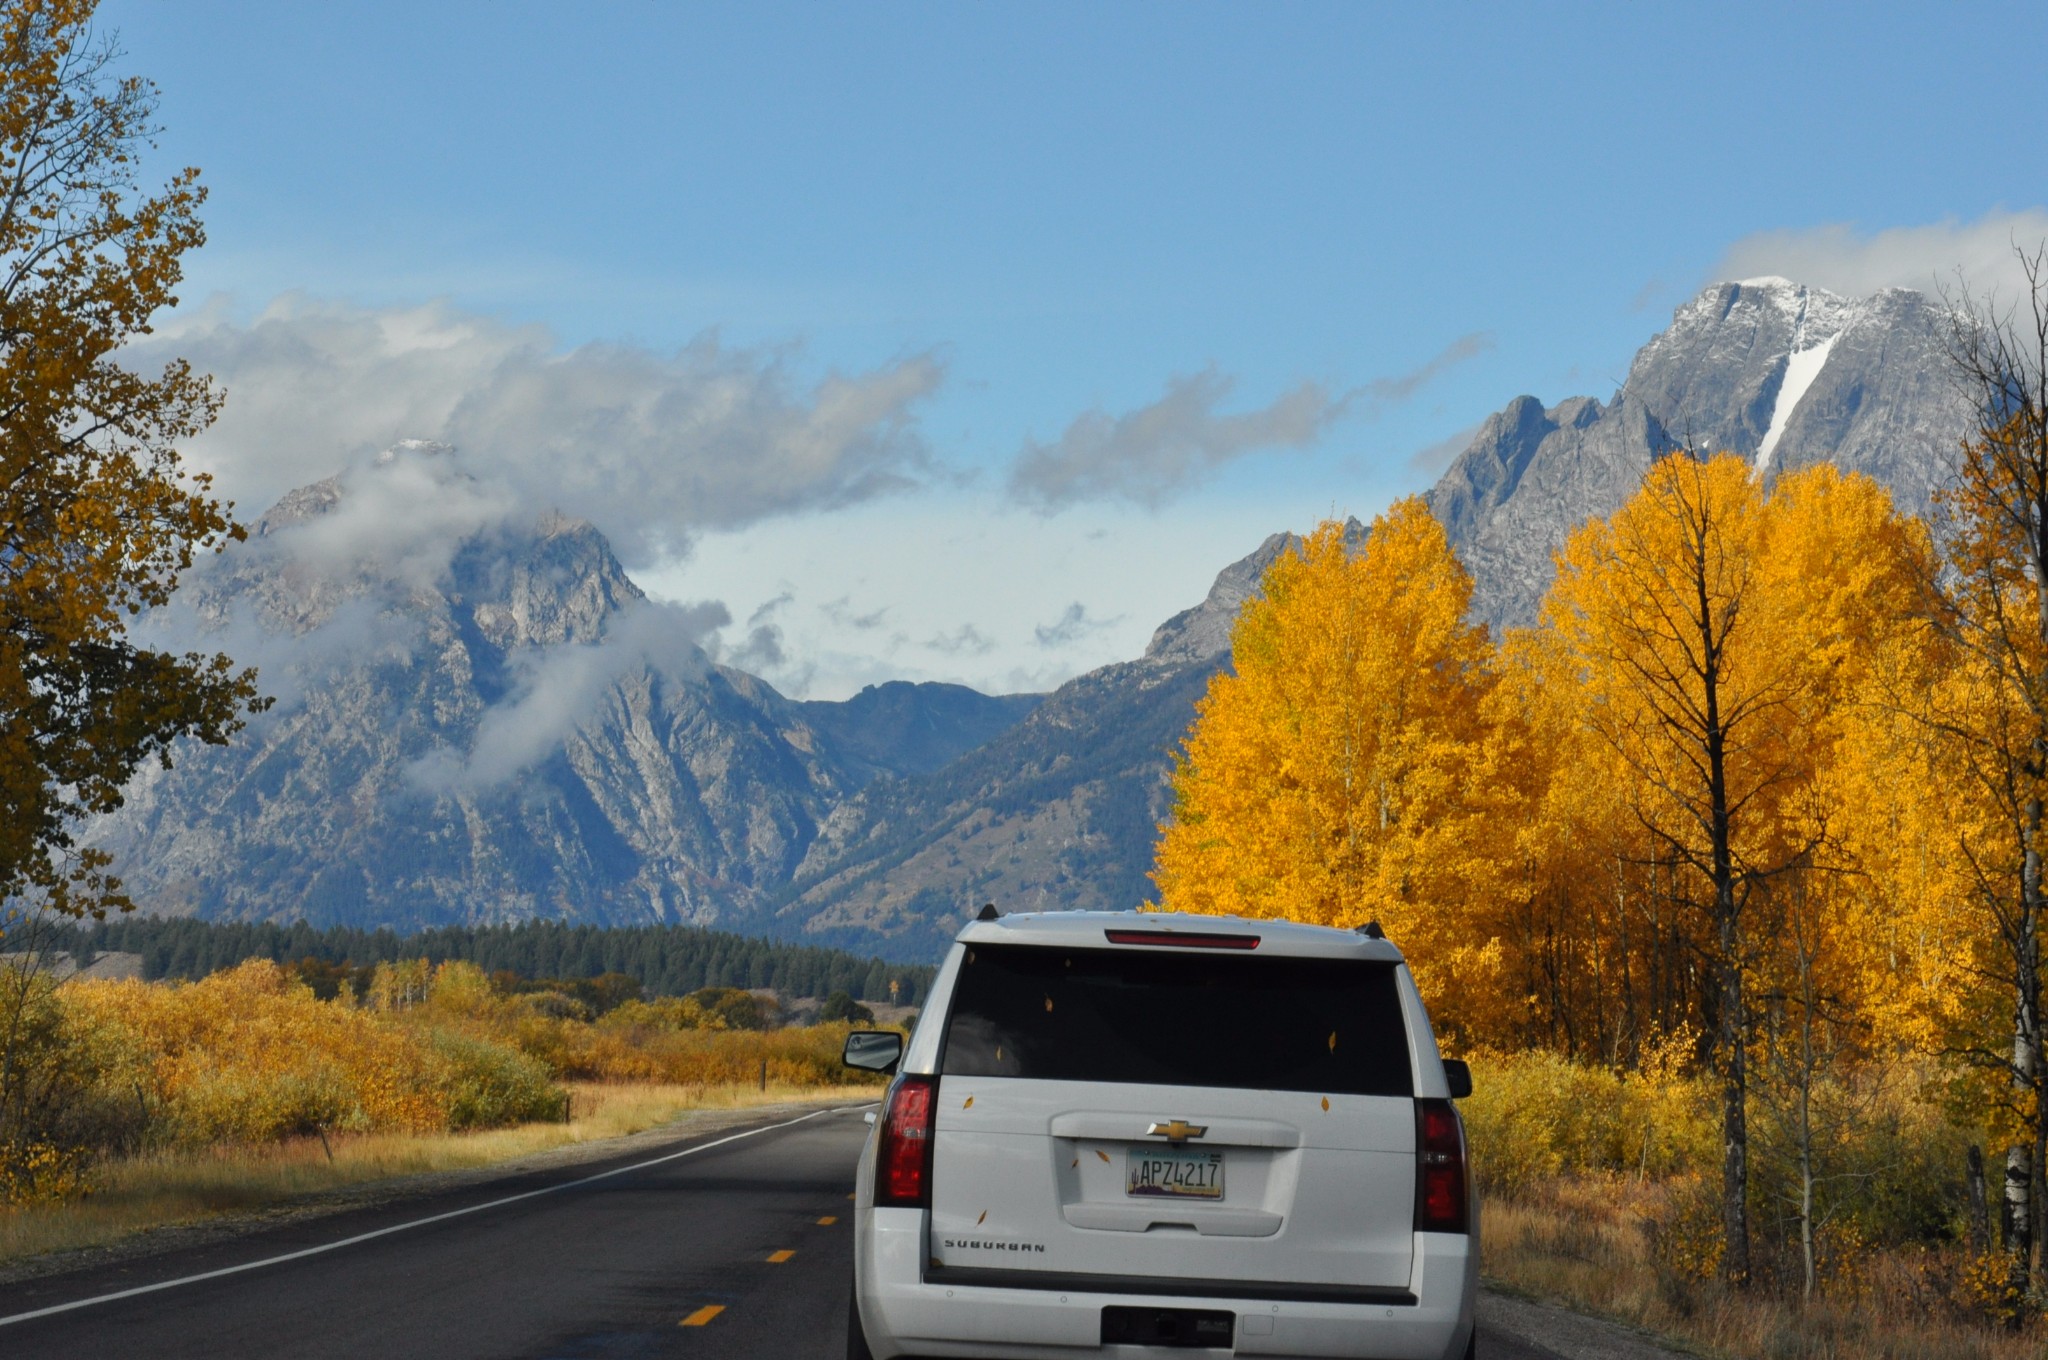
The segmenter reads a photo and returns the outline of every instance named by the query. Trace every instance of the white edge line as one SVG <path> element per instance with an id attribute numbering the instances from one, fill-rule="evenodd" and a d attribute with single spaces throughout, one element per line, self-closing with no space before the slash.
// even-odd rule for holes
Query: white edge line
<path id="1" fill-rule="evenodd" d="M 787 1128 L 819 1117 L 866 1107 L 858 1105 L 815 1111 L 795 1119 L 751 1129 L 650 1159 L 571 1181 L 384 1227 L 343 1239 L 271 1257 L 73 1301 L 0 1318 L 0 1327 L 254 1270 L 330 1252 L 403 1231 L 501 1207 L 642 1170 L 765 1133 Z"/>

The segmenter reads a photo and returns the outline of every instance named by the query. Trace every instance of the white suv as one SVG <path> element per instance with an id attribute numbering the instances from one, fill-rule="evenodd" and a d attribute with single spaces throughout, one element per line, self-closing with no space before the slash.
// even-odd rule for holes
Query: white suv
<path id="1" fill-rule="evenodd" d="M 1471 1356 L 1479 1229 L 1461 1121 L 1450 1101 L 1471 1089 L 1464 1064 L 1442 1060 L 1403 955 L 1372 926 L 1353 932 L 1274 921 L 1096 912 L 998 915 L 989 907 L 957 936 L 907 1051 L 893 1032 L 850 1035 L 847 1062 L 897 1074 L 859 1165 L 850 1356 L 1071 1357 L 1090 1351 L 1125 1358 L 1187 1348 L 1244 1355 L 1442 1359 Z"/>

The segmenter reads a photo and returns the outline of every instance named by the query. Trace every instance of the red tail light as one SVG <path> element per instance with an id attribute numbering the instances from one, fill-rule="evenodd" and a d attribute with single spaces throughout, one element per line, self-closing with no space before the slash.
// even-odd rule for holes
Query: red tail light
<path id="1" fill-rule="evenodd" d="M 1262 937 L 1252 934 L 1147 930 L 1109 929 L 1105 933 L 1108 940 L 1112 944 L 1243 950 L 1253 950 L 1259 947 Z"/>
<path id="2" fill-rule="evenodd" d="M 1449 1100 L 1429 1098 L 1416 1101 L 1417 1129 L 1417 1175 L 1415 1225 L 1417 1231 L 1460 1233 L 1470 1232 L 1466 1146 L 1462 1122 Z"/>
<path id="3" fill-rule="evenodd" d="M 903 1076 L 892 1089 L 880 1128 L 875 1205 L 920 1208 L 929 1206 L 933 1124 L 935 1119 L 937 1078 L 925 1076 Z"/>

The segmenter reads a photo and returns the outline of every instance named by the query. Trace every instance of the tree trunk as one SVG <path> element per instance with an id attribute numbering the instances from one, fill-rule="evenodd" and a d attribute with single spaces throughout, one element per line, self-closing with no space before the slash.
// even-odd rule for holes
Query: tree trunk
<path id="1" fill-rule="evenodd" d="M 1802 1300 L 1810 1304 L 1816 1286 L 1816 1257 L 1813 1222 L 1814 1178 L 1810 1132 L 1806 1124 L 1806 1112 L 1802 1101 L 1802 1124 L 1799 1166 L 1801 1187 L 1800 1212 L 1800 1227 L 1803 1275 Z"/>
<path id="2" fill-rule="evenodd" d="M 1703 723 L 1709 782 L 1707 809 L 1715 924 L 1718 932 L 1717 1042 L 1722 1068 L 1724 1154 L 1723 1177 L 1723 1276 L 1730 1285 L 1745 1289 L 1751 1280 L 1747 1206 L 1748 1180 L 1746 1021 L 1743 991 L 1743 954 L 1727 770 L 1727 733 L 1721 708 L 1720 648 L 1726 644 L 1726 633 L 1717 638 L 1712 625 L 1715 619 L 1703 572 L 1696 584 L 1698 615 L 1701 624 Z"/>
<path id="3" fill-rule="evenodd" d="M 2024 821 L 2029 844 L 2023 853 L 2015 980 L 2012 1076 L 2013 1099 L 2024 1114 L 2024 1126 L 2030 1136 L 2008 1147 L 2001 1221 L 2003 1246 L 2008 1255 L 2007 1290 L 2015 1305 L 2015 1326 L 2022 1317 L 2031 1282 L 2037 1227 L 2033 1191 L 2036 1151 L 2042 1129 L 2039 1095 L 2041 1044 L 2039 1008 L 2039 904 L 2041 888 L 2041 860 L 2036 845 L 2043 809 L 2039 799 L 2028 802 Z"/>
<path id="4" fill-rule="evenodd" d="M 2026 804 L 2024 826 L 2028 841 L 2022 860 L 2020 913 L 2017 925 L 2013 1042 L 2011 1064 L 2012 1097 L 2023 1114 L 2024 1141 L 2016 1140 L 2007 1151 L 2001 1222 L 2003 1247 L 2008 1256 L 2006 1287 L 2014 1308 L 2013 1325 L 2018 1327 L 2024 1318 L 2032 1274 L 2038 1212 L 2033 1193 L 2037 1148 L 2042 1130 L 2039 1097 L 2041 1046 L 2039 1007 L 2039 907 L 2041 887 L 2041 860 L 2036 844 L 2043 808 L 2038 798 Z"/>
<path id="5" fill-rule="evenodd" d="M 1803 879 L 1793 885 L 1797 936 L 1796 940 L 1800 990 L 1800 1049 L 1797 1073 L 1798 1115 L 1797 1141 L 1800 1188 L 1799 1219 L 1803 1273 L 1802 1301 L 1810 1303 L 1816 1287 L 1817 1273 L 1814 1228 L 1814 1141 L 1812 1111 L 1814 1082 L 1820 1059 L 1815 1046 L 1814 1013 L 1818 999 L 1814 976 L 1815 952 L 1808 927 Z"/>
<path id="6" fill-rule="evenodd" d="M 1722 950 L 1718 1039 L 1723 1071 L 1722 1085 L 1724 1150 L 1722 1215 L 1724 1244 L 1723 1275 L 1729 1284 L 1745 1288 L 1751 1279 L 1747 1206 L 1748 1176 L 1748 1145 L 1746 1121 L 1746 1050 L 1741 967 L 1735 953 L 1739 943 L 1733 909 L 1722 917 L 1720 936 Z"/>
<path id="7" fill-rule="evenodd" d="M 1981 1256 L 1989 1250 L 1989 1213 L 1984 1158 L 1981 1148 L 1974 1144 L 1968 1149 L 1967 1166 L 1967 1185 L 1969 1244 L 1972 1255 Z"/>

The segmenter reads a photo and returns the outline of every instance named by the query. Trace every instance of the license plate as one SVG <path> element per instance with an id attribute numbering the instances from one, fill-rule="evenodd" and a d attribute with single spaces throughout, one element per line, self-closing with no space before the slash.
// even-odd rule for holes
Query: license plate
<path id="1" fill-rule="evenodd" d="M 1222 1152 L 1170 1148 L 1134 1147 L 1127 1151 L 1127 1195 L 1134 1196 L 1219 1199 L 1224 1195 L 1224 1156 Z"/>

